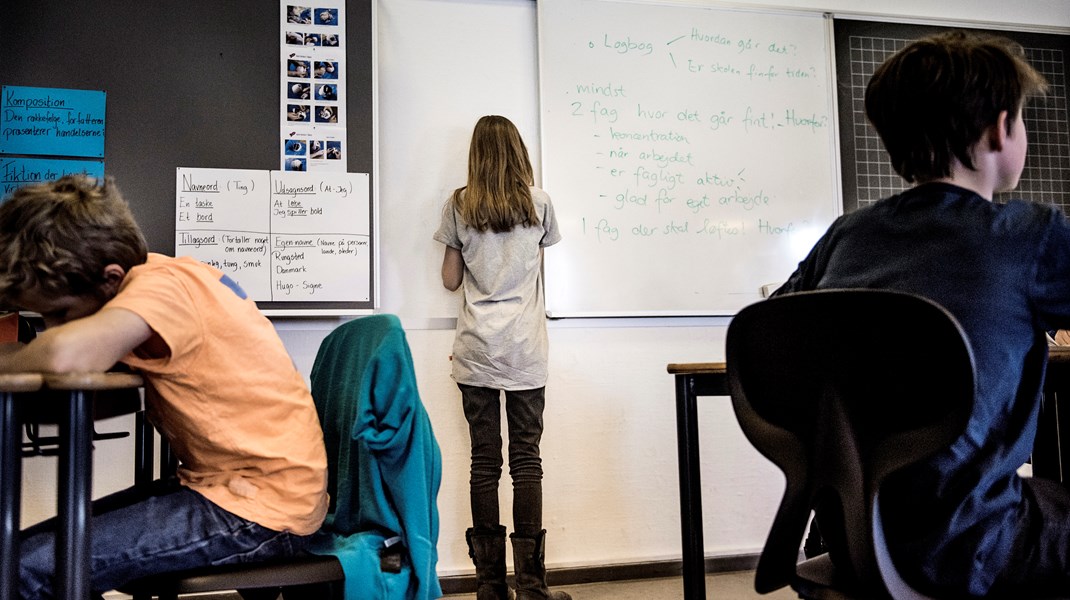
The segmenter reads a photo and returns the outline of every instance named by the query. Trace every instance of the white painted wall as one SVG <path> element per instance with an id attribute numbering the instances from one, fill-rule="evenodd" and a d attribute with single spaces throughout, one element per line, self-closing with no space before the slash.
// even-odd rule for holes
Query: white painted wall
<path id="1" fill-rule="evenodd" d="M 448 374 L 453 321 L 461 298 L 442 289 L 438 277 L 442 247 L 431 240 L 446 194 L 464 183 L 467 142 L 476 118 L 490 112 L 509 116 L 518 126 L 532 152 L 538 178 L 539 151 L 536 4 L 530 0 L 378 0 L 378 148 L 381 311 L 397 313 L 405 324 L 417 367 L 417 380 L 443 452 L 444 474 L 439 500 L 441 522 L 439 571 L 442 576 L 472 571 L 462 533 L 468 525 L 468 440 L 458 392 Z M 726 318 L 685 319 L 622 319 L 551 321 L 551 359 L 543 453 L 545 472 L 545 516 L 549 566 L 596 565 L 680 558 L 680 543 L 673 380 L 664 369 L 668 362 L 722 361 Z M 739 431 L 727 399 L 707 398 L 700 402 L 705 547 L 709 556 L 758 553 L 783 487 L 782 475 L 750 447 Z M 910 21 L 936 19 L 1070 30 L 1070 0 L 1039 0 L 1011 3 L 1001 0 L 872 0 L 783 0 L 773 3 L 739 1 L 731 5 L 787 7 Z M 28 525 L 54 513 L 54 460 L 34 459 L 25 463 L 23 521 Z M 301 370 L 307 375 L 320 340 L 339 320 L 277 320 L 279 332 Z M 95 495 L 128 486 L 132 469 L 130 440 L 97 444 Z M 511 496 L 507 476 L 501 492 L 503 518 L 509 521 Z M 99 425 L 101 430 L 130 429 L 130 418 Z"/>

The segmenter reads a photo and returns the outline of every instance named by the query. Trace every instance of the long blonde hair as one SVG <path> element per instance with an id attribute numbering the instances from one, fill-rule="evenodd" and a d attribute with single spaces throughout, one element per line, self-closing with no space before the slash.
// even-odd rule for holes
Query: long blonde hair
<path id="1" fill-rule="evenodd" d="M 530 188 L 533 184 L 533 173 L 526 147 L 515 125 L 504 116 L 490 115 L 481 117 L 476 124 L 472 136 L 469 154 L 467 185 L 454 191 L 450 201 L 467 225 L 479 231 L 491 230 L 497 233 L 511 231 L 515 225 L 530 226 L 538 225 L 539 219 L 532 200 Z"/>

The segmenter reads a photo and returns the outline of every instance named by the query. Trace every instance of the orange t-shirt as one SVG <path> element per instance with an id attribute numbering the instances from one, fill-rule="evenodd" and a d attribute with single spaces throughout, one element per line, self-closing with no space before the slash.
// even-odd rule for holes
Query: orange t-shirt
<path id="1" fill-rule="evenodd" d="M 147 342 L 122 360 L 145 376 L 147 417 L 166 437 L 180 460 L 180 481 L 224 509 L 273 530 L 306 535 L 318 530 L 327 511 L 326 460 L 322 432 L 311 394 L 270 322 L 259 312 L 254 302 L 239 296 L 221 271 L 195 260 L 151 254 L 147 263 L 130 269 L 118 293 L 104 308 L 123 308 L 141 316 L 168 347 L 162 352 Z"/>

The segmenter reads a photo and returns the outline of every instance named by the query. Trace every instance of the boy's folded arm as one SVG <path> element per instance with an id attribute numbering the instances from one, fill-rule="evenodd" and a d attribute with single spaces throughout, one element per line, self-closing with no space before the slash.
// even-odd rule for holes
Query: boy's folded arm
<path id="1" fill-rule="evenodd" d="M 14 352 L 0 353 L 0 372 L 46 372 L 61 373 L 106 371 L 135 348 L 149 339 L 154 332 L 138 314 L 122 308 L 106 308 L 92 315 L 50 328 L 42 332 L 32 341 Z"/>

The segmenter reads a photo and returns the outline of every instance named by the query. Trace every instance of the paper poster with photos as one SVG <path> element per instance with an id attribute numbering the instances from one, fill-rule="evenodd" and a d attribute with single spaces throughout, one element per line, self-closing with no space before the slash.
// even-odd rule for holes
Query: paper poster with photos
<path id="1" fill-rule="evenodd" d="M 280 122 L 281 170 L 286 171 L 346 171 L 346 147 L 345 6 L 344 1 L 332 2 L 315 1 L 299 4 L 285 0 L 280 0 L 281 65 Z"/>

